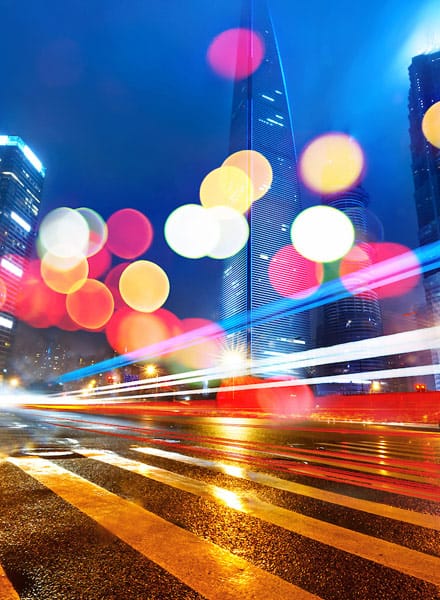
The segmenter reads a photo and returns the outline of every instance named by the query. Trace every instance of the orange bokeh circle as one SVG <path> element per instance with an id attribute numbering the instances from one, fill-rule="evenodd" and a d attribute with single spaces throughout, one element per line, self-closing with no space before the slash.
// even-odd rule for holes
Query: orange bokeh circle
<path id="1" fill-rule="evenodd" d="M 113 297 L 109 289 L 102 282 L 92 279 L 87 279 L 83 286 L 78 290 L 68 294 L 66 298 L 66 305 L 67 313 L 73 321 L 82 327 L 87 329 L 96 330 L 102 328 L 110 319 L 114 309 L 114 304 Z"/>

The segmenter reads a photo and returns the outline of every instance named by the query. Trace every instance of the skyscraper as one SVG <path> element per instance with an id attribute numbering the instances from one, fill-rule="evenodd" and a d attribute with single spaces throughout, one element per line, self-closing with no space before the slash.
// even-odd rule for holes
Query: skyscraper
<path id="1" fill-rule="evenodd" d="M 262 198 L 253 203 L 248 213 L 250 236 L 246 247 L 239 253 L 227 261 L 224 269 L 221 313 L 222 319 L 242 314 L 247 314 L 247 326 L 239 332 L 228 334 L 228 347 L 245 351 L 249 360 L 253 363 L 257 360 L 304 350 L 310 347 L 310 315 L 303 313 L 294 316 L 282 315 L 263 323 L 255 324 L 254 317 L 260 308 L 281 298 L 271 286 L 268 276 L 269 261 L 280 248 L 291 243 L 289 230 L 293 220 L 301 210 L 297 172 L 296 156 L 289 105 L 278 47 L 271 20 L 264 0 L 245 0 L 241 27 L 252 30 L 260 35 L 264 42 L 265 52 L 263 62 L 253 74 L 234 83 L 230 141 L 230 153 L 246 149 L 258 151 L 269 160 L 273 171 L 272 186 Z M 252 56 L 252 47 L 248 47 L 248 54 Z"/>
<path id="2" fill-rule="evenodd" d="M 347 297 L 325 305 L 322 309 L 322 320 L 320 328 L 320 346 L 328 346 L 375 337 L 383 335 L 382 315 L 378 297 L 374 290 L 365 290 L 361 294 Z M 324 203 L 341 211 L 349 217 L 354 226 L 355 232 L 355 243 L 362 243 L 362 254 L 366 259 L 361 261 L 365 267 L 372 263 L 368 259 L 368 241 L 371 241 L 368 229 L 367 212 L 369 197 L 361 185 L 327 198 Z M 357 382 L 356 372 L 371 371 L 385 368 L 385 360 L 381 357 L 352 361 L 348 355 L 347 360 L 343 362 L 322 367 L 323 375 L 336 375 L 353 373 L 353 382 L 344 384 L 330 384 L 320 385 L 320 393 L 332 392 L 347 393 L 353 393 L 365 391 L 365 385 Z"/>
<path id="3" fill-rule="evenodd" d="M 434 242 L 440 242 L 440 150 L 427 141 L 422 130 L 422 124 L 423 116 L 430 107 L 440 100 L 440 51 L 434 53 L 424 54 L 414 57 L 409 68 L 410 85 L 409 96 L 410 147 L 411 151 L 415 201 L 418 223 L 418 232 L 419 242 L 421 246 Z M 440 269 L 427 272 L 424 276 L 424 285 L 428 309 L 434 324 L 440 323 Z M 437 365 L 440 361 L 440 351 L 436 350 L 432 354 L 433 360 Z M 440 390 L 440 377 L 436 376 L 436 388 Z"/>
<path id="4" fill-rule="evenodd" d="M 0 374 L 4 372 L 16 324 L 15 315 L 16 301 L 27 260 L 30 254 L 35 234 L 45 170 L 41 162 L 23 140 L 16 136 L 0 135 Z"/>

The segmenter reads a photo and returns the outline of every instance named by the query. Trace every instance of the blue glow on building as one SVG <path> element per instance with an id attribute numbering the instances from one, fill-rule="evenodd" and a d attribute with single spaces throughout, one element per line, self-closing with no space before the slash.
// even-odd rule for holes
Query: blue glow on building
<path id="1" fill-rule="evenodd" d="M 30 148 L 17 136 L 0 135 L 0 276 L 6 287 L 6 299 L 0 310 L 0 371 L 6 367 L 15 332 L 17 299 L 21 289 L 23 278 L 36 234 L 37 220 L 40 208 L 40 201 L 45 172 L 45 168 Z"/>
<path id="2" fill-rule="evenodd" d="M 257 32 L 263 39 L 265 47 L 265 57 L 259 68 L 249 77 L 234 84 L 231 120 L 230 153 L 250 148 L 261 153 L 270 161 L 273 172 L 272 186 L 262 198 L 253 203 L 248 213 L 250 232 L 249 241 L 244 249 L 225 263 L 220 314 L 223 320 L 239 315 L 247 315 L 247 326 L 241 331 L 229 334 L 227 340 L 229 348 L 245 352 L 252 363 L 271 355 L 281 355 L 304 350 L 310 347 L 310 317 L 308 313 L 294 314 L 284 314 L 263 323 L 258 323 L 254 317 L 263 307 L 281 299 L 271 285 L 268 276 L 269 261 L 280 248 L 291 243 L 289 229 L 292 222 L 302 209 L 299 193 L 296 155 L 289 106 L 279 52 L 270 16 L 264 1 L 245 0 L 241 26 Z M 288 372 L 300 376 L 302 372 Z"/>
<path id="3" fill-rule="evenodd" d="M 414 186 L 414 195 L 418 224 L 418 234 L 420 246 L 440 241 L 440 150 L 427 141 L 422 131 L 422 122 L 424 114 L 434 104 L 440 101 L 440 51 L 414 56 L 409 67 L 410 88 L 409 93 L 409 117 L 410 145 Z M 428 313 L 434 324 L 440 322 L 440 268 L 425 274 L 424 283 Z M 440 349 L 432 351 L 432 361 L 436 364 L 440 363 Z M 435 375 L 435 388 L 440 391 L 440 375 Z"/>
<path id="4" fill-rule="evenodd" d="M 373 289 L 363 291 L 361 295 L 353 294 L 325 304 L 322 310 L 322 321 L 319 328 L 319 346 L 324 347 L 383 336 L 382 312 L 378 296 Z M 363 243 L 366 248 L 372 236 L 368 226 L 367 209 L 369 202 L 369 197 L 366 191 L 359 185 L 349 190 L 329 196 L 324 199 L 324 204 L 339 210 L 348 216 L 353 224 L 355 231 L 355 243 Z M 364 371 L 376 371 L 385 368 L 385 362 L 382 357 L 375 357 L 354 361 L 347 355 L 347 360 L 343 362 L 325 366 L 321 368 L 322 375 L 332 375 L 336 376 Z M 364 384 L 355 381 L 340 383 L 326 383 L 318 388 L 319 394 L 334 393 L 359 393 L 365 391 Z M 330 263 L 327 268 L 331 271 L 335 267 Z"/>
<path id="5" fill-rule="evenodd" d="M 16 136 L 0 135 L 0 146 L 17 146 L 21 151 L 26 158 L 30 163 L 37 171 L 37 172 L 43 176 L 45 175 L 46 170 L 42 163 L 35 154 L 29 147 L 20 137 Z"/>

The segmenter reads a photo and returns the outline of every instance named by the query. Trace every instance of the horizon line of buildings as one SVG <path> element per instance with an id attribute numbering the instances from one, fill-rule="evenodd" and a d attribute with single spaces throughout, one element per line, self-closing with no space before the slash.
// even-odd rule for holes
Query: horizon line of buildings
<path id="1" fill-rule="evenodd" d="M 289 225 L 302 209 L 298 179 L 294 138 L 281 61 L 275 35 L 268 11 L 262 3 L 245 2 L 241 26 L 263 32 L 266 54 L 262 64 L 255 74 L 234 83 L 230 141 L 230 152 L 246 148 L 259 151 L 267 157 L 273 168 L 273 183 L 266 195 L 251 206 L 248 215 L 250 238 L 244 249 L 225 263 L 220 314 L 222 319 L 242 314 L 248 315 L 247 326 L 240 331 L 230 334 L 227 341 L 232 348 L 245 348 L 251 363 L 270 356 L 283 355 L 318 347 L 376 337 L 383 334 L 383 319 L 380 302 L 375 292 L 354 296 L 325 305 L 313 316 L 315 333 L 312 333 L 311 315 L 307 313 L 278 317 L 264 323 L 254 323 L 252 314 L 264 305 L 279 298 L 267 278 L 268 258 L 290 242 Z M 21 279 L 32 250 L 37 228 L 45 169 L 31 149 L 18 136 L 0 135 L 0 284 L 5 286 L 4 301 L 0 306 L 0 375 L 6 374 L 16 328 L 15 305 Z M 410 85 L 409 100 L 410 143 L 420 246 L 440 239 L 440 150 L 428 142 L 422 132 L 421 122 L 424 114 L 431 105 L 440 100 L 440 51 L 414 57 L 409 68 Z M 357 210 L 356 232 L 359 240 L 368 240 L 368 228 L 364 217 L 369 195 L 360 185 L 323 200 L 347 214 Z M 323 367 L 319 373 L 329 375 L 382 369 L 395 364 L 406 364 L 404 353 L 388 360 L 382 357 L 351 363 L 349 356 L 345 362 Z M 423 279 L 430 319 L 440 322 L 440 268 L 426 274 Z M 34 365 L 40 376 L 50 370 L 50 354 L 38 352 L 44 359 L 44 364 Z M 345 393 L 364 392 L 364 387 L 354 383 L 338 389 Z M 341 384 L 331 384 L 321 389 L 321 393 L 333 393 Z M 439 363 L 440 349 L 432 353 L 432 362 Z M 56 370 L 60 368 L 62 352 L 58 352 Z M 288 372 L 292 376 L 302 376 L 304 371 Z M 404 387 L 405 383 L 395 381 L 395 388 Z M 440 389 L 440 377 L 435 381 L 436 389 Z"/>

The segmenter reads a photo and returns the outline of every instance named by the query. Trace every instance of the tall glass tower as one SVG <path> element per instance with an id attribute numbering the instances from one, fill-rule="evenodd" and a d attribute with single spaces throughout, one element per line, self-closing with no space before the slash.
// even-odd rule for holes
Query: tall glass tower
<path id="1" fill-rule="evenodd" d="M 382 313 L 377 293 L 373 290 L 365 290 L 361 294 L 347 297 L 325 305 L 322 309 L 322 323 L 320 327 L 320 346 L 328 346 L 381 336 L 383 331 Z M 348 190 L 325 198 L 324 203 L 341 211 L 349 217 L 354 226 L 355 232 L 355 243 L 362 243 L 367 258 L 368 254 L 368 241 L 371 240 L 366 211 L 370 198 L 361 185 Z M 386 364 L 383 357 L 375 357 L 361 360 L 353 361 L 347 355 L 347 360 L 343 362 L 325 366 L 321 370 L 323 375 L 336 375 L 378 370 L 385 368 Z M 320 384 L 319 389 L 320 394 L 331 393 L 343 393 L 348 394 L 366 391 L 365 384 L 356 382 L 356 375 L 353 375 L 353 382 L 341 384 Z M 367 266 L 372 263 L 367 259 L 362 266 Z"/>
<path id="2" fill-rule="evenodd" d="M 268 276 L 269 261 L 280 248 L 291 243 L 289 230 L 293 220 L 301 210 L 297 172 L 296 155 L 289 106 L 279 51 L 270 16 L 264 0 L 245 0 L 242 16 L 241 27 L 252 30 L 260 35 L 265 44 L 265 54 L 262 64 L 252 75 L 234 83 L 230 141 L 230 153 L 246 149 L 258 151 L 266 157 L 272 166 L 273 174 L 272 186 L 262 198 L 253 203 L 248 213 L 250 236 L 246 248 L 226 262 L 223 277 L 222 305 L 220 311 L 223 319 L 241 314 L 246 315 L 247 326 L 239 332 L 228 335 L 229 348 L 245 351 L 253 366 L 257 360 L 304 350 L 310 347 L 310 318 L 304 313 L 292 316 L 282 314 L 265 323 L 255 324 L 254 317 L 260 308 L 281 298 L 270 284 Z M 252 56 L 252 46 L 247 50 Z"/>
<path id="3" fill-rule="evenodd" d="M 409 98 L 410 145 L 411 151 L 415 201 L 418 223 L 418 234 L 420 246 L 434 242 L 440 242 L 440 150 L 428 142 L 422 133 L 422 122 L 425 112 L 434 104 L 440 101 L 440 51 L 420 55 L 413 58 L 409 70 L 410 83 Z M 440 269 L 427 272 L 424 276 L 424 285 L 427 303 L 434 324 L 438 324 L 440 320 Z M 433 350 L 432 355 L 433 363 L 440 364 L 440 350 Z M 440 377 L 435 375 L 436 389 L 440 389 Z"/>
<path id="4" fill-rule="evenodd" d="M 35 236 L 45 170 L 41 162 L 27 145 L 17 136 L 0 135 L 0 375 L 2 375 L 6 366 L 16 325 L 15 314 L 16 302 L 22 278 L 32 247 Z"/>

